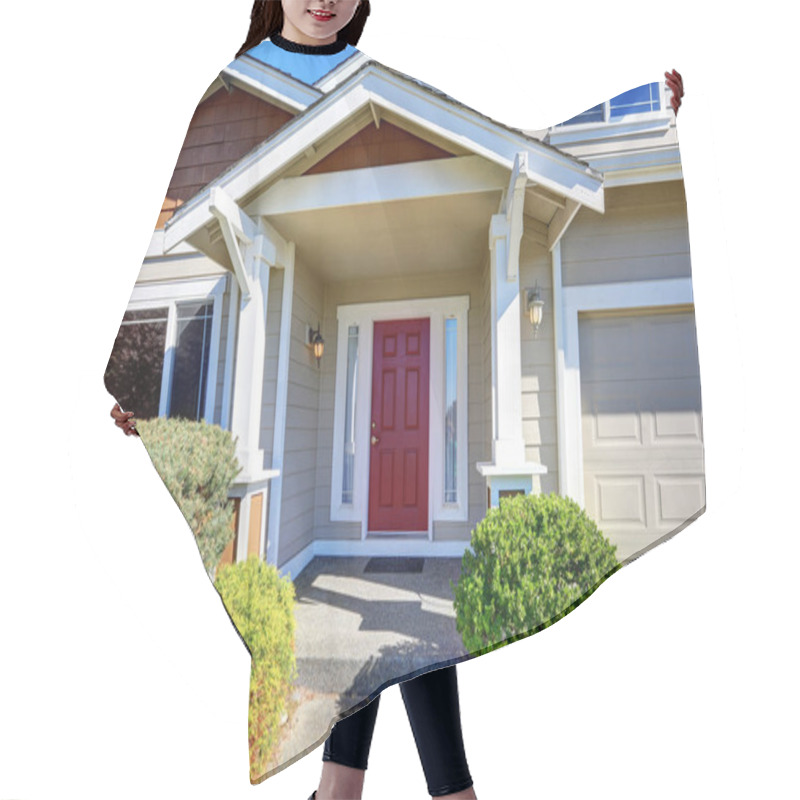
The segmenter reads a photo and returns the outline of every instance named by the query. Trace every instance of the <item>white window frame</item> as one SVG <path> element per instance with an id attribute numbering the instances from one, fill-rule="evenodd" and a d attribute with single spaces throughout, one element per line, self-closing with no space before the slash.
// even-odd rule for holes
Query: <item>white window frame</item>
<path id="1" fill-rule="evenodd" d="M 368 534 L 368 510 L 370 442 L 369 414 L 371 409 L 374 323 L 378 321 L 428 317 L 430 322 L 428 537 L 432 541 L 433 521 L 468 521 L 469 498 L 468 493 L 468 323 L 469 295 L 344 305 L 337 308 L 338 321 L 330 511 L 330 521 L 361 522 L 363 540 Z M 457 319 L 458 336 L 457 349 L 457 481 L 458 503 L 444 503 L 445 337 L 445 318 Z M 355 461 L 352 504 L 342 504 L 345 395 L 348 332 L 351 325 L 358 325 L 358 368 L 355 391 Z"/>
<path id="2" fill-rule="evenodd" d="M 167 326 L 164 347 L 164 359 L 158 413 L 160 417 L 166 417 L 174 363 L 177 329 L 177 303 L 213 301 L 212 319 L 208 369 L 204 393 L 202 418 L 212 425 L 216 398 L 216 390 L 222 311 L 222 303 L 228 276 L 223 277 L 163 282 L 135 286 L 126 310 L 131 311 L 168 307 Z"/>

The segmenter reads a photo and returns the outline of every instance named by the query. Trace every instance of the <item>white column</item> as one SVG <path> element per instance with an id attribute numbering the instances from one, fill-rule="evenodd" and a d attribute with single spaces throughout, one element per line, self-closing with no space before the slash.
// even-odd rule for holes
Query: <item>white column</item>
<path id="1" fill-rule="evenodd" d="M 288 398 L 289 373 L 293 308 L 295 258 L 295 242 L 286 242 L 281 249 L 280 261 L 284 271 L 284 278 L 281 308 L 281 321 L 279 345 L 275 413 L 273 435 L 272 468 L 276 475 L 270 487 L 270 496 L 266 556 L 266 562 L 277 565 L 280 534 L 283 468 Z"/>
<path id="2" fill-rule="evenodd" d="M 262 255 L 263 245 L 262 236 L 257 236 L 245 249 L 243 260 L 251 292 L 247 298 L 241 297 L 239 311 L 239 328 L 236 346 L 236 362 L 231 419 L 231 431 L 237 439 L 237 457 L 242 468 L 239 481 L 259 476 L 264 470 L 264 453 L 259 447 L 259 435 L 261 424 L 262 396 L 270 267 Z"/>
<path id="3" fill-rule="evenodd" d="M 526 461 L 522 424 L 521 354 L 519 264 L 519 247 L 522 231 L 521 205 L 525 191 L 519 191 L 519 181 L 513 177 L 508 197 L 513 206 L 491 218 L 489 235 L 491 286 L 492 397 L 492 463 L 477 463 L 477 468 L 487 481 L 491 497 L 490 504 L 494 507 L 502 494 L 519 492 L 530 493 L 533 488 L 533 475 L 547 473 L 547 468 L 540 464 Z"/>
<path id="4" fill-rule="evenodd" d="M 525 464 L 525 449 L 522 429 L 521 378 L 520 301 L 518 254 L 517 249 L 517 262 L 511 269 L 508 262 L 511 245 L 511 227 L 505 214 L 496 214 L 491 219 L 489 238 L 491 257 L 491 305 L 493 417 L 492 458 L 494 465 L 512 466 Z"/>
<path id="5" fill-rule="evenodd" d="M 568 451 L 573 445 L 572 441 L 577 433 L 567 424 L 570 418 L 566 410 L 566 391 L 567 371 L 565 357 L 565 346 L 566 328 L 563 307 L 561 243 L 559 238 L 551 252 L 551 259 L 553 294 L 553 309 L 556 368 L 557 445 L 559 480 L 559 494 L 569 495 L 567 473 L 569 460 Z"/>

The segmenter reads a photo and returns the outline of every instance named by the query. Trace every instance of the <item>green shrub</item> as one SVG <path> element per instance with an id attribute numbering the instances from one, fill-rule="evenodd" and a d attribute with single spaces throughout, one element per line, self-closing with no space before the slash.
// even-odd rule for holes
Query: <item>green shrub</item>
<path id="1" fill-rule="evenodd" d="M 221 567 L 215 583 L 234 624 L 248 647 L 252 656 L 249 713 L 249 736 L 251 781 L 263 777 L 273 757 L 279 738 L 280 721 L 295 674 L 295 647 L 294 586 L 289 578 L 281 578 L 275 568 L 252 555 L 247 561 Z"/>
<path id="2" fill-rule="evenodd" d="M 463 556 L 460 580 L 454 588 L 457 628 L 468 651 L 479 654 L 532 634 L 552 624 L 578 605 L 618 568 L 615 550 L 584 511 L 572 499 L 551 495 L 521 495 L 502 499 L 499 508 L 492 508 L 472 533 L 471 548 Z"/>
<path id="3" fill-rule="evenodd" d="M 233 506 L 228 497 L 229 488 L 240 469 L 235 454 L 235 445 L 232 435 L 218 426 L 178 418 L 156 418 L 137 422 L 137 429 L 157 471 L 195 534 L 204 565 L 212 579 L 223 550 L 234 537 L 232 522 Z"/>

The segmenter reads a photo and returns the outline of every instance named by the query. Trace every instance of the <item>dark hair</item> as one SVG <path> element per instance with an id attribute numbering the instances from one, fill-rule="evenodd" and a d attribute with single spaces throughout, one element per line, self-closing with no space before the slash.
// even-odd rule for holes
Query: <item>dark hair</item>
<path id="1" fill-rule="evenodd" d="M 284 22 L 282 6 L 280 0 L 254 0 L 251 12 L 251 21 L 249 30 L 245 41 L 236 54 L 236 58 L 266 39 L 282 31 Z M 370 5 L 369 0 L 361 0 L 353 17 L 347 25 L 338 32 L 337 39 L 344 40 L 349 44 L 355 46 L 358 42 L 370 11 Z"/>

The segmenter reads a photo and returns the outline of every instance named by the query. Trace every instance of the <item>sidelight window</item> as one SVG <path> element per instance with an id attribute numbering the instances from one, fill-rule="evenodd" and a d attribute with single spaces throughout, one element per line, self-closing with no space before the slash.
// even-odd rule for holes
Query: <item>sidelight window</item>
<path id="1" fill-rule="evenodd" d="M 344 428 L 342 475 L 342 504 L 352 505 L 353 501 L 354 468 L 355 462 L 355 418 L 356 402 L 355 404 L 358 366 L 358 339 L 359 329 L 358 325 L 352 325 L 348 327 Z"/>
<path id="2" fill-rule="evenodd" d="M 458 502 L 457 459 L 458 436 L 457 403 L 458 373 L 457 318 L 446 318 L 445 323 L 445 378 L 444 461 L 444 504 L 454 504 Z"/>

